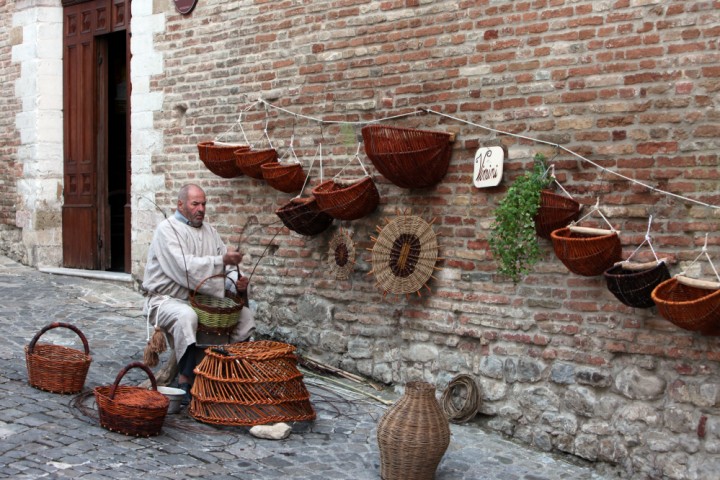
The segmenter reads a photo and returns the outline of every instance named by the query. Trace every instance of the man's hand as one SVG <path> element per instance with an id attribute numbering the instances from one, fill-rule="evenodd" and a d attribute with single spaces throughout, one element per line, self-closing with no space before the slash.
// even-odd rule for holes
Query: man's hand
<path id="1" fill-rule="evenodd" d="M 235 249 L 233 247 L 229 247 L 227 253 L 223 255 L 223 265 L 237 265 L 241 263 L 243 256 L 243 254 L 239 252 Z"/>
<path id="2" fill-rule="evenodd" d="M 249 283 L 249 279 L 246 277 L 239 277 L 236 283 L 236 287 L 238 292 L 242 292 L 246 291 Z"/>

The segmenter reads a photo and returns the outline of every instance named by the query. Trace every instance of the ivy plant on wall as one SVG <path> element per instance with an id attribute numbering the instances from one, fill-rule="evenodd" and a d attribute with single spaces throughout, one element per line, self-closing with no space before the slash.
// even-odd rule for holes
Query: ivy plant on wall
<path id="1" fill-rule="evenodd" d="M 500 202 L 495 210 L 495 219 L 491 227 L 489 242 L 492 254 L 498 264 L 498 273 L 510 277 L 514 283 L 520 282 L 521 277 L 529 273 L 540 258 L 541 254 L 536 232 L 534 219 L 539 208 L 541 191 L 552 183 L 552 179 L 546 175 L 547 171 L 544 154 L 535 154 L 532 169 L 517 178 L 510 187 L 505 196 Z"/>

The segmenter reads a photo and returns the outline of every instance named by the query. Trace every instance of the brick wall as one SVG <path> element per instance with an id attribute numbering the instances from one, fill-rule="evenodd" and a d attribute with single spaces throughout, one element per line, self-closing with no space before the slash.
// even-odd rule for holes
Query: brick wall
<path id="1" fill-rule="evenodd" d="M 12 25 L 12 12 L 14 8 L 13 2 L 0 1 L 0 76 L 3 80 L 0 84 L 0 133 L 2 137 L 0 144 L 0 187 L 4 191 L 0 201 L 0 250 L 5 254 L 14 254 L 13 242 L 17 241 L 19 232 L 15 228 L 15 219 L 17 196 L 16 180 L 22 173 L 21 165 L 17 162 L 17 151 L 19 144 L 19 134 L 15 127 L 15 115 L 20 109 L 20 101 L 14 94 L 14 81 L 20 76 L 19 65 L 12 63 L 12 46 L 17 44 L 19 32 Z"/>
<path id="2" fill-rule="evenodd" d="M 542 239 L 543 260 L 517 285 L 499 276 L 487 243 L 494 210 L 513 178 L 528 168 L 536 151 L 552 159 L 559 182 L 580 202 L 591 207 L 599 199 L 610 222 L 620 230 L 625 258 L 643 241 L 649 215 L 653 216 L 653 245 L 675 273 L 687 269 L 700 252 L 707 232 L 709 255 L 719 260 L 718 210 L 648 189 L 599 168 L 607 169 L 656 188 L 707 203 L 720 205 L 718 157 L 718 91 L 720 87 L 720 2 L 612 1 L 434 1 L 228 2 L 205 0 L 187 18 L 170 12 L 153 46 L 164 57 L 164 71 L 151 77 L 149 91 L 163 94 L 163 105 L 155 113 L 153 127 L 163 133 L 163 152 L 152 156 L 152 174 L 164 175 L 164 188 L 156 192 L 156 202 L 169 212 L 178 186 L 190 180 L 202 183 L 210 197 L 209 216 L 225 238 L 246 251 L 245 270 L 251 273 L 261 333 L 295 344 L 301 351 L 348 370 L 394 385 L 423 378 L 443 390 L 455 374 L 472 373 L 483 393 L 480 422 L 542 449 L 568 452 L 639 478 L 712 478 L 720 465 L 720 374 L 718 338 L 682 330 L 660 317 L 655 309 L 632 309 L 621 304 L 607 289 L 603 278 L 570 274 Z M 223 179 L 208 172 L 198 158 L 196 144 L 206 140 L 243 141 L 239 126 L 260 147 L 265 120 L 274 146 L 284 155 L 291 140 L 306 169 L 319 143 L 323 144 L 324 177 L 332 176 L 353 159 L 361 126 L 329 122 L 363 122 L 413 112 L 424 107 L 448 115 L 418 114 L 389 121 L 394 125 L 456 132 L 451 168 L 441 184 L 425 190 L 402 190 L 380 176 L 363 154 L 381 193 L 380 209 L 359 221 L 340 222 L 316 237 L 302 237 L 282 228 L 274 211 L 291 198 L 250 177 Z M 442 267 L 421 297 L 385 297 L 375 285 L 368 252 L 378 225 L 405 209 L 436 223 Z M 500 144 L 510 152 L 503 184 L 480 191 L 472 186 L 472 161 L 477 147 Z M 328 242 L 338 227 L 350 230 L 359 255 L 354 273 L 346 282 L 331 278 L 327 264 Z M 285 110 L 253 108 L 237 124 L 240 112 L 260 97 Z M 712 279 L 708 263 L 701 259 L 688 273 Z M 141 273 L 144 259 L 134 257 L 134 272 Z M 482 125 L 523 137 L 487 131 Z M 361 174 L 355 163 L 344 173 Z M 575 155 L 547 144 L 560 144 Z"/>

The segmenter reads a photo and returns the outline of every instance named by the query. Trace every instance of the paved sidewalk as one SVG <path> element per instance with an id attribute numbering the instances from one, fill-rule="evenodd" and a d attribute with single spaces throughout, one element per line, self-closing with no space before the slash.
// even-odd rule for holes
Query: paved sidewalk
<path id="1" fill-rule="evenodd" d="M 168 416 L 159 437 L 132 438 L 100 428 L 92 391 L 95 386 L 112 384 L 118 372 L 128 363 L 141 360 L 147 331 L 141 312 L 142 296 L 125 285 L 99 280 L 40 272 L 0 256 L 0 317 L 5 339 L 0 344 L 0 449 L 0 478 L 25 479 L 158 479 L 209 478 L 216 480 L 235 478 L 250 479 L 380 479 L 380 463 L 376 437 L 377 422 L 387 408 L 383 403 L 308 372 L 305 379 L 318 420 L 295 423 L 290 437 L 281 441 L 255 439 L 245 427 L 218 427 L 197 422 L 184 412 Z M 528 449 L 471 425 L 451 425 L 451 443 L 436 473 L 436 480 L 502 479 L 513 480 L 573 479 L 602 479 L 591 467 L 567 459 Z M 88 339 L 93 359 L 83 393 L 76 395 L 57 395 L 34 389 L 28 385 L 24 349 L 36 333 L 53 320 L 76 325 Z M 79 338 L 69 329 L 54 329 L 43 335 L 41 341 L 81 348 Z M 127 374 L 122 384 L 139 383 L 145 374 L 137 368 Z"/>

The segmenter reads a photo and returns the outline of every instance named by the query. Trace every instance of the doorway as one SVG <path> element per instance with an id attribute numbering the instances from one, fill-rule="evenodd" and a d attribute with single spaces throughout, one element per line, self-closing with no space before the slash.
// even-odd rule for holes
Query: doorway
<path id="1" fill-rule="evenodd" d="M 130 135 L 129 30 L 130 2 L 121 0 L 63 0 L 63 15 L 64 176 L 62 218 L 63 246 L 63 267 L 130 272 L 130 194 L 131 166 L 129 154 Z"/>

